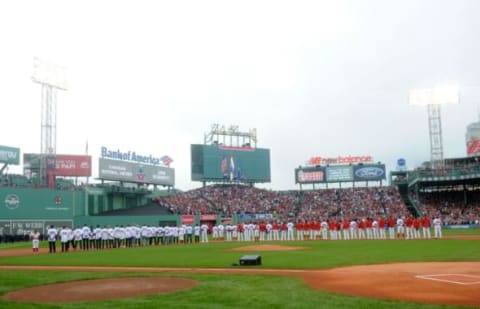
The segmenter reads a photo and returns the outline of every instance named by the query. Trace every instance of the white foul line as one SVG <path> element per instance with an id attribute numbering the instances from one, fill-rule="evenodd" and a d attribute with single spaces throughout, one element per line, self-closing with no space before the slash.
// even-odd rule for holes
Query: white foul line
<path id="1" fill-rule="evenodd" d="M 432 275 L 419 275 L 415 276 L 416 278 L 435 281 L 441 282 L 450 283 L 461 285 L 473 285 L 480 284 L 480 281 L 468 282 L 464 282 L 445 279 L 439 279 L 434 277 L 456 276 L 461 277 L 476 278 L 480 279 L 480 276 L 476 275 L 462 274 L 434 274 Z"/>

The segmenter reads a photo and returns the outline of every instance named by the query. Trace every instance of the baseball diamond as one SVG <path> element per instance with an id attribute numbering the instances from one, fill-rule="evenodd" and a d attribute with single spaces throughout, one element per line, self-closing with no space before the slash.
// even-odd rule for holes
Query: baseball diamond
<path id="1" fill-rule="evenodd" d="M 44 274 L 53 270 L 61 277 L 66 276 L 71 278 L 57 283 L 56 275 L 50 280 L 36 280 L 35 285 L 27 284 L 28 278 L 21 286 L 7 288 L 0 303 L 11 304 L 21 308 L 23 303 L 61 304 L 103 300 L 113 302 L 117 299 L 133 300 L 146 295 L 155 295 L 154 299 L 146 300 L 149 306 L 161 305 L 169 295 L 180 293 L 189 300 L 183 306 L 194 308 L 198 300 L 196 291 L 204 284 L 208 286 L 215 284 L 203 275 L 215 276 L 212 280 L 223 282 L 222 292 L 229 294 L 242 287 L 245 274 L 254 278 L 261 275 L 264 280 L 299 280 L 296 289 L 311 288 L 310 292 L 306 291 L 321 306 L 330 295 L 347 295 L 357 297 L 352 300 L 368 303 L 370 299 L 377 299 L 374 306 L 390 308 L 393 303 L 383 303 L 383 300 L 412 302 L 410 306 L 420 307 L 422 303 L 445 305 L 480 306 L 477 295 L 480 291 L 480 263 L 473 260 L 480 258 L 479 242 L 480 237 L 478 233 L 466 239 L 461 235 L 451 235 L 445 240 L 426 239 L 412 240 L 400 239 L 392 241 L 358 240 L 341 241 L 319 240 L 262 243 L 211 241 L 207 243 L 176 245 L 157 245 L 116 249 L 96 249 L 58 254 L 50 254 L 45 246 L 33 256 L 30 250 L 1 248 L 0 253 L 0 275 L 8 285 L 12 272 L 21 277 L 36 278 L 36 274 Z M 262 254 L 264 266 L 237 266 L 221 267 L 245 252 Z M 449 260 L 454 257 L 460 260 L 473 259 L 472 261 L 444 262 L 435 261 L 427 252 L 437 252 L 439 258 Z M 231 304 L 220 298 L 217 304 L 221 307 L 241 307 L 249 303 L 238 300 L 236 304 Z M 304 303 L 300 300 L 294 300 L 298 307 L 307 308 L 314 307 L 313 303 Z M 341 308 L 345 306 L 345 301 L 331 303 L 328 299 L 329 306 Z M 293 306 L 292 300 L 281 299 L 286 307 Z M 443 250 L 439 250 L 439 246 L 453 253 L 450 257 L 446 254 L 442 257 Z M 265 302 L 257 301 L 252 307 L 265 306 Z M 255 297 L 261 287 L 257 287 L 255 291 L 248 291 Z M 362 250 L 377 249 L 369 254 L 363 254 Z M 398 258 L 390 258 L 391 251 L 398 253 Z M 403 260 L 412 260 L 411 256 L 419 256 L 411 262 L 397 262 Z M 210 299 L 210 304 L 217 303 L 216 299 Z M 399 308 L 407 303 L 397 303 Z M 304 262 L 295 263 L 292 259 Z M 391 259 L 388 264 L 381 263 Z M 62 290 L 69 293 L 57 293 Z M 433 261 L 420 262 L 424 259 Z M 292 292 L 295 299 L 297 292 Z"/>

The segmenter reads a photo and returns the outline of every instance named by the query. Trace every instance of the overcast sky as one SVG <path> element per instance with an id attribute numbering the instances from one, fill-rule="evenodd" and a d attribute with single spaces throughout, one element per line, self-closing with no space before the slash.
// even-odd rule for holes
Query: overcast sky
<path id="1" fill-rule="evenodd" d="M 445 158 L 466 156 L 465 135 L 467 124 L 477 121 L 480 102 L 480 0 L 322 1 L 20 1 L 0 2 L 0 91 L 1 121 L 0 145 L 19 147 L 23 153 L 40 152 L 40 85 L 32 83 L 33 57 L 67 67 L 69 90 L 58 94 L 57 154 L 84 154 L 86 139 L 96 168 L 101 146 L 159 156 L 168 155 L 174 159 L 177 189 L 189 189 L 201 185 L 190 181 L 190 144 L 200 143 L 212 124 L 238 125 L 241 131 L 257 128 L 258 147 L 271 149 L 271 183 L 265 187 L 276 189 L 295 189 L 294 168 L 305 163 L 311 156 L 334 157 L 341 155 L 370 155 L 395 170 L 397 158 L 405 158 L 410 169 L 429 159 L 430 154 L 426 108 L 408 105 L 408 91 L 415 88 L 454 82 L 459 83 L 461 94 L 460 104 L 442 107 L 443 136 Z M 11 167 L 10 172 L 21 171 L 21 167 Z"/>

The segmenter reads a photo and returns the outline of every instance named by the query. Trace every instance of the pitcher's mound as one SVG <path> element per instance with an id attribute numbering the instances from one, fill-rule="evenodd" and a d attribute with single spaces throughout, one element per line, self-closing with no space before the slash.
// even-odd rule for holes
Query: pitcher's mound
<path id="1" fill-rule="evenodd" d="M 196 285 L 197 281 L 189 279 L 179 278 L 138 277 L 137 277 L 130 277 L 126 278 L 118 278 L 87 280 L 46 285 L 19 290 L 5 294 L 4 298 L 8 300 L 23 302 L 42 303 L 53 303 L 76 302 L 118 299 L 164 293 L 190 288 Z"/>

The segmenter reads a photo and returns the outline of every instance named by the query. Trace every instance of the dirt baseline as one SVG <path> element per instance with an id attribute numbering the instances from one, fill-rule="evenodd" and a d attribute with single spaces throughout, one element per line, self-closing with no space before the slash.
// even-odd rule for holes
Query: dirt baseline
<path id="1" fill-rule="evenodd" d="M 480 262 L 439 262 L 437 263 L 406 263 L 360 266 L 345 267 L 326 270 L 282 270 L 255 268 L 219 268 L 215 269 L 203 268 L 163 268 L 141 267 L 84 267 L 62 266 L 57 267 L 45 266 L 0 266 L 0 270 L 33 270 L 84 271 L 153 272 L 166 273 L 170 272 L 179 273 L 193 272 L 198 273 L 239 274 L 252 274 L 294 276 L 302 278 L 304 282 L 314 289 L 356 296 L 427 303 L 475 306 L 480 306 Z M 122 293 L 122 297 L 141 296 Z M 83 295 L 82 301 L 87 301 L 87 295 Z M 26 290 L 19 290 L 11 293 L 21 292 Z"/>

